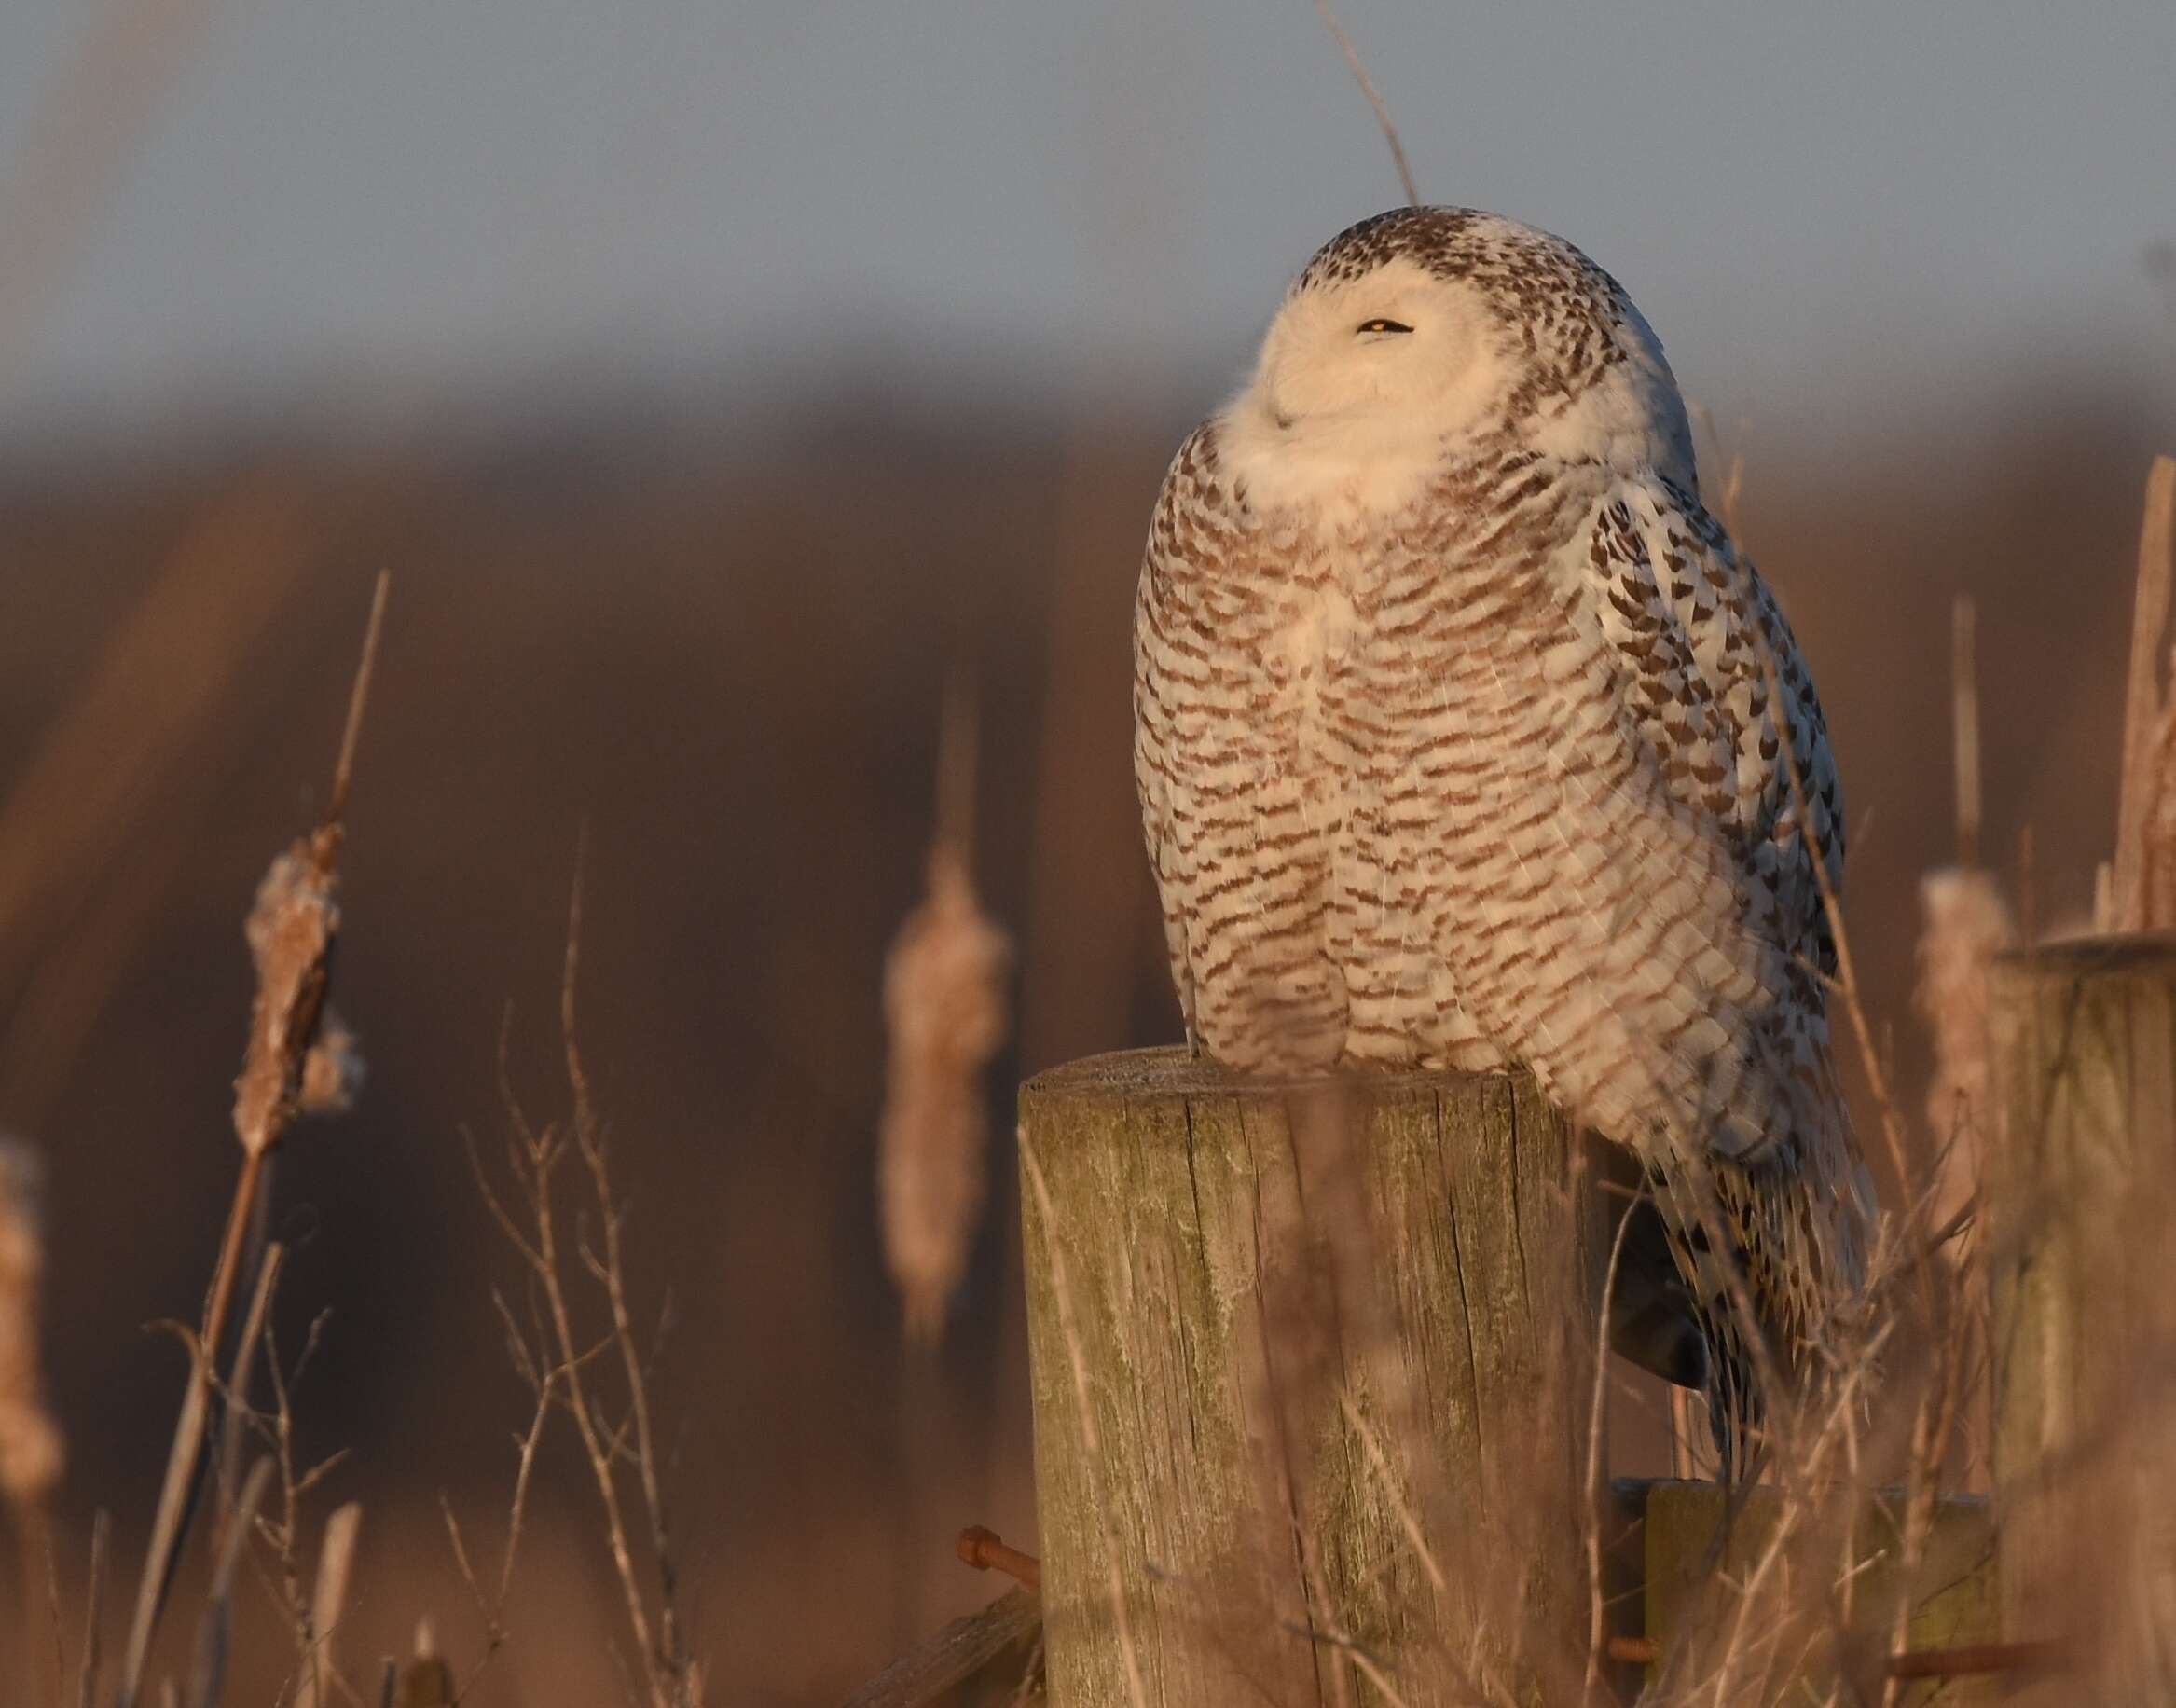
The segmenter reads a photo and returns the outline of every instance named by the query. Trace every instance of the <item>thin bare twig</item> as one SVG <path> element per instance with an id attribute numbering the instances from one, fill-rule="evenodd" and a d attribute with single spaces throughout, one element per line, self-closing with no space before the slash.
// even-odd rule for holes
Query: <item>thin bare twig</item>
<path id="1" fill-rule="evenodd" d="M 300 1558 L 302 1500 L 346 1454 L 340 1452 L 307 1470 L 298 1470 L 294 1450 L 295 1433 L 291 1392 L 305 1372 L 320 1343 L 326 1315 L 322 1312 L 311 1323 L 291 1372 L 284 1368 L 279 1357 L 273 1327 L 269 1321 L 264 1329 L 267 1373 L 273 1394 L 273 1411 L 269 1416 L 254 1412 L 241 1412 L 269 1445 L 281 1487 L 281 1516 L 277 1523 L 260 1517 L 255 1527 L 271 1546 L 279 1570 L 279 1584 L 274 1599 L 290 1628 L 296 1648 L 297 1676 L 302 1693 L 321 1703 L 326 1677 L 313 1603 L 304 1595 Z"/>
<path id="2" fill-rule="evenodd" d="M 493 1187 L 471 1136 L 463 1136 L 479 1194 L 528 1272 L 532 1328 L 524 1331 L 503 1296 L 493 1293 L 513 1364 L 538 1401 L 520 1448 L 513 1510 L 496 1595 L 486 1594 L 450 1510 L 446 1515 L 458 1563 L 486 1622 L 488 1659 L 503 1642 L 503 1613 L 533 1458 L 545 1418 L 556 1402 L 573 1423 L 602 1508 L 608 1550 L 640 1658 L 642 1683 L 653 1708 L 691 1708 L 700 1701 L 701 1672 L 685 1649 L 678 1605 L 678 1583 L 649 1387 L 651 1370 L 642 1354 L 626 1279 L 625 1207 L 611 1180 L 608 1136 L 576 1040 L 576 996 L 580 960 L 584 861 L 579 856 L 570 908 L 560 1007 L 563 1062 L 573 1101 L 570 1138 L 552 1126 L 538 1130 L 526 1118 L 506 1073 L 507 1034 L 501 1040 L 501 1090 L 510 1128 L 506 1158 L 515 1191 L 504 1197 Z M 558 1166 L 571 1150 L 581 1159 L 596 1199 L 602 1246 L 591 1245 L 578 1211 L 569 1251 L 554 1187 Z M 654 1619 L 638 1569 L 630 1519 L 619 1481 L 622 1465 L 634 1468 L 659 1592 Z M 598 1284 L 610 1315 L 611 1327 L 592 1341 L 581 1329 L 568 1281 L 569 1262 Z M 594 1366 L 615 1354 L 627 1386 L 625 1416 L 610 1420 Z"/>
<path id="3" fill-rule="evenodd" d="M 521 1350 L 517 1369 L 525 1362 L 533 1373 L 534 1408 L 527 1429 L 516 1439 L 516 1469 L 510 1504 L 507 1530 L 494 1593 L 487 1597 L 468 1555 L 459 1524 L 448 1502 L 441 1494 L 441 1506 L 457 1563 L 483 1618 L 486 1632 L 485 1651 L 452 1696 L 458 1705 L 505 1644 L 507 1634 L 504 1620 L 514 1567 L 521 1537 L 531 1475 L 539 1444 L 555 1398 L 560 1373 L 556 1370 L 537 1370 L 502 1299 L 493 1295 L 506 1324 L 511 1343 Z"/>
<path id="4" fill-rule="evenodd" d="M 1592 1700 L 1600 1687 L 1606 1631 L 1606 1603 L 1601 1533 L 1606 1403 L 1609 1366 L 1608 1334 L 1598 1335 L 1590 1400 L 1582 1520 L 1589 1577 L 1590 1623 L 1582 1700 Z M 1611 1245 L 1596 1321 L 1606 1326 L 1610 1317 L 1625 1239 L 1637 1204 L 1620 1215 Z"/>
<path id="5" fill-rule="evenodd" d="M 527 1430 L 516 1439 L 516 1470 L 510 1504 L 507 1530 L 494 1594 L 488 1598 L 470 1560 L 457 1519 L 443 1494 L 439 1500 L 459 1569 L 475 1601 L 485 1624 L 485 1647 L 466 1678 L 452 1691 L 451 1701 L 457 1708 L 506 1644 L 505 1611 L 509 1598 L 512 1576 L 521 1538 L 527 1500 L 538 1446 L 553 1404 L 559 1378 L 557 1370 L 539 1371 L 532 1384 L 536 1402 Z M 526 1343 L 520 1341 L 508 1314 L 508 1332 L 527 1358 Z M 507 1313 L 503 1301 L 498 1302 L 503 1315 Z"/>
<path id="6" fill-rule="evenodd" d="M 636 1466 L 651 1532 L 654 1565 L 658 1576 L 659 1646 L 656 1658 L 671 1676 L 678 1678 L 685 1670 L 677 1614 L 677 1577 L 653 1429 L 648 1383 L 627 1296 L 622 1237 L 626 1208 L 614 1199 L 603 1138 L 577 1041 L 576 999 L 583 891 L 580 856 L 572 901 L 561 998 L 562 1043 L 573 1106 L 573 1136 L 595 1189 L 605 1245 L 602 1260 L 591 1267 L 605 1293 L 627 1382 Z"/>
<path id="7" fill-rule="evenodd" d="M 550 1193 L 551 1168 L 538 1160 L 530 1183 L 536 1225 L 535 1245 L 541 1261 L 536 1272 L 556 1343 L 565 1388 L 566 1406 L 580 1437 L 604 1513 L 608 1544 L 623 1593 L 629 1621 L 647 1671 L 659 1652 L 654 1647 L 650 1618 L 636 1573 L 618 1485 L 599 1410 L 584 1379 L 582 1349 L 573 1327 L 572 1314 L 560 1273 L 558 1233 Z M 651 1694 L 657 1708 L 668 1708 L 668 1698 L 653 1671 Z M 569 954 L 570 979 L 577 952 L 571 940 Z M 572 910 L 575 927 L 579 925 L 579 900 Z"/>

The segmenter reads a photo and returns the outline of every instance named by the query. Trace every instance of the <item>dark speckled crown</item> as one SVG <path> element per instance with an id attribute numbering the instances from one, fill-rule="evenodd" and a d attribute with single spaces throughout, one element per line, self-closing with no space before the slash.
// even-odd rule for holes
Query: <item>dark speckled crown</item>
<path id="1" fill-rule="evenodd" d="M 1359 222 L 1339 234 L 1315 254 L 1291 287 L 1293 295 L 1358 279 L 1393 259 L 1408 258 L 1441 278 L 1477 284 L 1506 325 L 1518 331 L 1531 354 L 1543 392 L 1563 394 L 1580 389 L 1626 354 L 1619 341 L 1635 311 L 1618 282 L 1571 243 L 1545 232 L 1475 209 L 1425 207 L 1396 209 Z"/>

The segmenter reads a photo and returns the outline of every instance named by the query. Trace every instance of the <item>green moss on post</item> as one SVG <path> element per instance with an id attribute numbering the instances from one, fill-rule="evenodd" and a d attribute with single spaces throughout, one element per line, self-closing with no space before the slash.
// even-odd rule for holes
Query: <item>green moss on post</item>
<path id="1" fill-rule="evenodd" d="M 1468 1701 L 1477 1675 L 1515 1701 L 1577 1701 L 1586 1664 L 1591 1605 L 1584 1492 L 1605 1211 L 1584 1174 L 1578 1140 L 1524 1079 L 1441 1075 L 1384 1077 L 1296 1090 L 1247 1085 L 1167 1050 L 1092 1058 L 1034 1080 L 1021 1094 L 1026 1266 L 1049 1678 L 1056 1708 L 1165 1704 L 1371 1702 Z"/>

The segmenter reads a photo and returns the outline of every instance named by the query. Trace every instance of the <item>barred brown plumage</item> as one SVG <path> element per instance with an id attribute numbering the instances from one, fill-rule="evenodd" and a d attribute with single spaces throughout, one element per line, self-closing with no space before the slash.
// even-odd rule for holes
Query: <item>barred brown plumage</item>
<path id="1" fill-rule="evenodd" d="M 1642 1159 L 1678 1272 L 1714 1353 L 1710 1390 L 1725 1455 L 1742 1467 L 1751 1366 L 1767 1354 L 1786 1369 L 1856 1280 L 1872 1198 L 1830 1062 L 1824 985 L 1835 955 L 1814 867 L 1840 885 L 1844 833 L 1837 775 L 1816 692 L 1777 603 L 1701 502 L 1684 407 L 1657 340 L 1619 285 L 1568 242 L 1471 210 L 1410 209 L 1364 221 L 1321 250 L 1288 292 L 1247 386 L 1180 448 L 1154 512 L 1140 583 L 1136 641 L 1136 767 L 1149 847 L 1190 1040 L 1236 1068 L 1287 1072 L 1342 1065 L 1528 1068 L 1554 1099 Z M 1804 786 L 1804 823 L 1783 755 L 1785 739 Z"/>

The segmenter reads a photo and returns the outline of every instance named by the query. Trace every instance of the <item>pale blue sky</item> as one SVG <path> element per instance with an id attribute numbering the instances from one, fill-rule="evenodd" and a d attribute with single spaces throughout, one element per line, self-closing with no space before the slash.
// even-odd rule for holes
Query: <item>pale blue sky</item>
<path id="1" fill-rule="evenodd" d="M 153 432 L 186 399 L 296 394 L 331 412 L 428 409 L 444 395 L 503 397 L 623 375 L 712 383 L 874 356 L 902 376 L 981 386 L 1200 389 L 1238 367 L 1286 275 L 1337 227 L 1398 199 L 1372 119 L 1306 0 L 1088 4 L 686 0 L 223 0 L 67 269 L 65 293 L 30 322 L 0 373 L 0 433 L 70 423 Z M 1827 0 L 1813 6 L 1714 0 L 1454 7 L 1433 0 L 1345 0 L 1344 16 L 1398 117 L 1425 195 L 1495 208 L 1570 235 L 1620 276 L 1659 327 L 1689 390 L 1782 434 L 1834 437 L 1858 418 L 1902 431 L 2039 368 L 2109 379 L 2176 421 L 2176 327 L 2139 262 L 2149 240 L 2176 238 L 2176 4 L 2169 0 Z M 0 8 L 0 165 L 20 159 L 37 91 L 110 0 L 7 0 Z"/>

